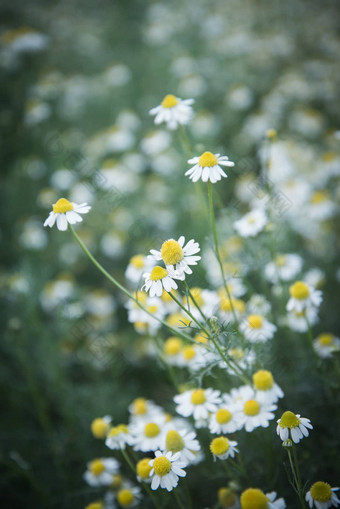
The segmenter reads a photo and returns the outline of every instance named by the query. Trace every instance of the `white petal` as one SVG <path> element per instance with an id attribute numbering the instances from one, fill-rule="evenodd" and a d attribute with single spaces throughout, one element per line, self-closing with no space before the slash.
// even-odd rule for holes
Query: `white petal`
<path id="1" fill-rule="evenodd" d="M 61 231 L 63 231 L 67 230 L 67 225 L 68 225 L 67 221 L 66 216 L 65 214 L 57 214 L 57 218 L 56 220 L 57 224 L 57 228 Z"/>

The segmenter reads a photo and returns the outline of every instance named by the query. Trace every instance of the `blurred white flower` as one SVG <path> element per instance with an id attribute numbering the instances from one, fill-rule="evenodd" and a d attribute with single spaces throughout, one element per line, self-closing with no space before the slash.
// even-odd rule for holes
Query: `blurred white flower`
<path id="1" fill-rule="evenodd" d="M 194 99 L 189 99 L 183 100 L 171 94 L 165 96 L 160 105 L 150 110 L 150 115 L 155 115 L 155 124 L 157 125 L 163 122 L 167 124 L 168 128 L 172 130 L 177 129 L 178 125 L 185 125 L 189 123 L 193 115 L 193 111 L 191 106 L 194 102 Z"/>

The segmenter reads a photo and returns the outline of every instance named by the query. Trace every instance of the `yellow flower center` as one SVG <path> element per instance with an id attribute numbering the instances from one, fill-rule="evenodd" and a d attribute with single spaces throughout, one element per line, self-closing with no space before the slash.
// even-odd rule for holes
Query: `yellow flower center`
<path id="1" fill-rule="evenodd" d="M 144 429 L 144 433 L 147 438 L 153 438 L 158 435 L 159 435 L 160 431 L 160 427 L 155 423 L 151 422 L 146 424 Z"/>
<path id="2" fill-rule="evenodd" d="M 200 334 L 196 334 L 194 338 L 195 342 L 202 343 L 202 344 L 206 344 L 208 343 L 208 339 Z"/>
<path id="3" fill-rule="evenodd" d="M 325 201 L 329 198 L 329 195 L 327 191 L 322 191 L 318 190 L 320 191 L 315 191 L 311 198 L 310 202 L 313 204 L 316 204 L 321 203 Z"/>
<path id="4" fill-rule="evenodd" d="M 155 474 L 162 477 L 163 476 L 167 475 L 171 470 L 172 466 L 170 460 L 164 456 L 160 456 L 155 459 L 153 465 L 154 470 Z"/>
<path id="5" fill-rule="evenodd" d="M 218 164 L 218 161 L 216 157 L 213 153 L 209 152 L 205 152 L 200 156 L 199 161 L 199 166 L 204 167 L 212 167 Z"/>
<path id="6" fill-rule="evenodd" d="M 195 300 L 196 304 L 200 307 L 204 306 L 205 302 L 202 296 L 202 291 L 200 288 L 196 287 L 195 287 L 191 289 L 192 299 L 190 296 L 189 299 L 190 303 L 193 307 L 194 303 L 193 300 Z"/>
<path id="7" fill-rule="evenodd" d="M 105 467 L 101 460 L 97 459 L 95 460 L 94 460 L 90 463 L 89 468 L 91 472 L 94 476 L 98 476 L 105 471 Z"/>
<path id="8" fill-rule="evenodd" d="M 144 266 L 144 256 L 142 255 L 134 255 L 130 260 L 130 264 L 131 264 L 135 267 L 139 269 L 143 268 Z"/>
<path id="9" fill-rule="evenodd" d="M 110 486 L 114 489 L 119 489 L 122 485 L 123 481 L 123 477 L 121 475 L 117 474 L 113 476 L 113 480 Z"/>
<path id="10" fill-rule="evenodd" d="M 241 313 L 244 313 L 245 309 L 245 304 L 243 300 L 237 299 L 231 299 L 231 302 L 230 299 L 228 298 L 224 298 L 221 300 L 220 307 L 221 311 L 230 312 L 232 311 L 231 303 L 232 300 L 232 304 L 235 310 Z"/>
<path id="11" fill-rule="evenodd" d="M 168 316 L 167 323 L 170 325 L 174 327 L 178 327 L 183 328 L 181 327 L 189 326 L 191 320 L 189 317 L 185 316 L 180 313 L 175 313 Z"/>
<path id="12" fill-rule="evenodd" d="M 234 348 L 230 350 L 229 353 L 231 356 L 238 360 L 242 360 L 242 359 L 244 356 L 244 351 L 240 348 Z"/>
<path id="13" fill-rule="evenodd" d="M 327 483 L 319 481 L 315 483 L 314 483 L 310 489 L 310 493 L 311 493 L 313 499 L 320 502 L 326 502 L 331 500 L 332 494 L 331 486 Z"/>
<path id="14" fill-rule="evenodd" d="M 219 409 L 216 413 L 216 421 L 220 424 L 225 424 L 229 422 L 231 420 L 232 416 L 231 412 L 226 409 Z"/>
<path id="15" fill-rule="evenodd" d="M 161 279 L 165 278 L 168 274 L 167 270 L 159 266 L 155 266 L 157 267 L 154 267 L 150 275 L 150 280 L 155 281 L 161 280 Z"/>
<path id="16" fill-rule="evenodd" d="M 171 337 L 166 340 L 166 341 L 164 345 L 164 351 L 166 355 L 171 356 L 177 355 L 180 351 L 182 347 L 182 342 L 180 338 L 175 337 Z"/>
<path id="17" fill-rule="evenodd" d="M 137 462 L 136 469 L 137 475 L 143 479 L 149 478 L 149 475 L 152 468 L 150 465 L 151 458 L 147 457 L 146 457 Z"/>
<path id="18" fill-rule="evenodd" d="M 318 342 L 323 346 L 330 346 L 332 345 L 334 341 L 334 337 L 332 334 L 328 333 L 323 333 L 318 336 Z"/>
<path id="19" fill-rule="evenodd" d="M 169 94 L 165 96 L 161 103 L 161 106 L 164 108 L 171 108 L 175 106 L 179 103 L 179 101 L 174 95 L 170 94 Z"/>
<path id="20" fill-rule="evenodd" d="M 240 499 L 242 509 L 268 509 L 268 500 L 264 493 L 260 489 L 249 488 L 242 493 Z"/>
<path id="21" fill-rule="evenodd" d="M 301 421 L 300 420 L 294 413 L 290 411 L 286 411 L 282 416 L 279 424 L 281 428 L 289 428 L 291 429 L 296 427 L 299 426 L 299 425 Z"/>
<path id="22" fill-rule="evenodd" d="M 273 377 L 270 371 L 264 370 L 258 370 L 253 376 L 253 381 L 256 388 L 257 389 L 263 391 L 269 390 L 273 387 L 274 381 Z"/>
<path id="23" fill-rule="evenodd" d="M 278 267 L 282 267 L 285 266 L 286 262 L 286 257 L 283 255 L 278 255 L 276 258 L 276 264 Z"/>
<path id="24" fill-rule="evenodd" d="M 221 436 L 212 440 L 210 444 L 210 450 L 213 454 L 217 455 L 221 455 L 227 452 L 229 448 L 229 440 L 225 437 Z"/>
<path id="25" fill-rule="evenodd" d="M 97 418 L 92 421 L 91 426 L 91 430 L 93 434 L 96 438 L 105 438 L 108 430 L 109 428 L 109 423 L 107 423 L 101 418 Z"/>
<path id="26" fill-rule="evenodd" d="M 254 416 L 259 414 L 260 410 L 260 404 L 255 400 L 248 400 L 244 405 L 244 413 L 249 416 Z"/>
<path id="27" fill-rule="evenodd" d="M 117 499 L 119 503 L 122 507 L 129 507 L 133 502 L 135 498 L 133 494 L 130 490 L 126 489 L 121 489 L 117 494 Z"/>
<path id="28" fill-rule="evenodd" d="M 254 224 L 255 222 L 255 218 L 251 217 L 249 218 L 248 219 L 248 223 L 250 224 Z"/>
<path id="29" fill-rule="evenodd" d="M 306 283 L 305 283 L 301 281 L 298 281 L 291 285 L 289 289 L 291 297 L 292 297 L 299 300 L 303 300 L 309 297 L 309 289 Z"/>
<path id="30" fill-rule="evenodd" d="M 192 404 L 197 405 L 203 404 L 206 401 L 205 392 L 203 389 L 197 389 L 199 390 L 194 390 L 191 395 L 191 400 Z"/>
<path id="31" fill-rule="evenodd" d="M 174 291 L 167 293 L 169 292 L 164 292 L 161 297 L 162 301 L 167 302 L 165 303 L 172 302 L 173 302 L 173 300 L 171 296 L 170 297 L 170 293 L 176 297 L 177 297 L 177 292 L 173 290 Z"/>
<path id="32" fill-rule="evenodd" d="M 221 506 L 223 508 L 233 507 L 235 505 L 236 501 L 236 495 L 232 492 L 230 488 L 227 488 L 223 487 L 218 490 L 218 499 Z"/>
<path id="33" fill-rule="evenodd" d="M 66 199 L 65 198 L 61 198 L 54 204 L 53 205 L 53 212 L 56 213 L 65 213 L 65 212 L 73 210 L 73 204 Z"/>
<path id="34" fill-rule="evenodd" d="M 124 433 L 128 434 L 129 432 L 128 428 L 126 425 L 122 424 L 118 425 L 118 426 L 111 428 L 108 434 L 108 437 L 114 437 Z"/>
<path id="35" fill-rule="evenodd" d="M 147 411 L 147 403 L 145 399 L 143 398 L 138 398 L 134 400 L 132 404 L 132 410 L 133 414 L 138 415 L 142 415 L 146 413 Z"/>
<path id="36" fill-rule="evenodd" d="M 174 453 L 181 451 L 182 451 L 185 445 L 183 439 L 180 434 L 176 431 L 175 430 L 171 430 L 167 433 L 166 440 L 166 449 Z"/>
<path id="37" fill-rule="evenodd" d="M 166 265 L 175 265 L 183 260 L 184 256 L 183 249 L 177 241 L 171 239 L 164 242 L 161 247 L 161 255 L 163 260 Z"/>
<path id="38" fill-rule="evenodd" d="M 184 359 L 188 361 L 192 359 L 196 356 L 196 352 L 193 346 L 187 346 L 182 349 L 182 354 L 184 358 Z"/>
<path id="39" fill-rule="evenodd" d="M 153 314 L 157 312 L 158 308 L 158 306 L 156 305 L 152 305 L 154 306 L 150 306 L 147 308 L 149 312 Z"/>
<path id="40" fill-rule="evenodd" d="M 145 292 L 139 291 L 138 290 L 135 294 L 136 299 L 142 304 L 145 305 L 148 297 L 146 293 L 145 295 Z M 136 305 L 138 304 L 135 304 L 136 308 L 140 308 Z"/>
<path id="41" fill-rule="evenodd" d="M 263 324 L 263 318 L 259 315 L 249 315 L 248 318 L 248 324 L 250 328 L 257 329 L 261 328 Z"/>
<path id="42" fill-rule="evenodd" d="M 104 507 L 104 503 L 100 502 L 95 502 L 91 503 L 84 508 L 86 509 L 103 509 Z"/>

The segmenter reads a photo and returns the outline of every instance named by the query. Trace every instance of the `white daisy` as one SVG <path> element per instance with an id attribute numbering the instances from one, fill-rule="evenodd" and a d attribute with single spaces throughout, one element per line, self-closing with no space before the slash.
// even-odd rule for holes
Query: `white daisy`
<path id="1" fill-rule="evenodd" d="M 165 310 L 161 299 L 157 297 L 150 297 L 145 293 L 141 291 L 137 291 L 135 295 L 136 299 L 140 302 L 149 313 L 146 312 L 145 310 L 138 306 L 136 302 L 131 299 L 127 301 L 126 306 L 128 313 L 128 321 L 134 324 L 139 323 L 148 324 L 148 331 L 152 336 L 156 333 L 161 326 L 161 324 L 156 318 L 163 319 L 165 315 Z"/>
<path id="2" fill-rule="evenodd" d="M 126 445 L 131 445 L 133 442 L 128 426 L 124 425 L 125 424 L 121 424 L 111 428 L 108 432 L 105 444 L 108 447 L 112 450 L 118 449 L 123 450 L 125 449 Z"/>
<path id="3" fill-rule="evenodd" d="M 238 389 L 237 407 L 235 416 L 235 420 L 239 423 L 241 427 L 244 427 L 247 432 L 252 432 L 255 428 L 260 427 L 268 428 L 269 424 L 269 421 L 275 417 L 273 412 L 277 409 L 277 405 L 270 403 L 260 401 L 255 392 L 250 386 L 244 386 Z"/>
<path id="4" fill-rule="evenodd" d="M 151 420 L 146 422 L 142 421 L 138 421 L 130 426 L 131 438 L 132 436 L 131 442 L 135 451 L 143 451 L 141 452 L 155 451 L 161 447 L 163 442 L 164 438 L 165 431 L 164 426 L 166 422 L 166 418 L 165 415 L 158 415 Z"/>
<path id="5" fill-rule="evenodd" d="M 227 459 L 229 457 L 234 458 L 235 454 L 239 452 L 237 448 L 238 443 L 236 441 L 232 441 L 227 438 L 223 436 L 219 436 L 221 437 L 214 438 L 211 442 L 209 447 L 215 462 L 216 458 L 223 460 Z"/>
<path id="6" fill-rule="evenodd" d="M 222 169 L 219 165 L 233 167 L 235 162 L 229 161 L 228 156 L 220 156 L 220 154 L 214 154 L 210 152 L 204 152 L 201 156 L 197 156 L 193 158 L 188 160 L 188 164 L 194 164 L 194 166 L 187 171 L 186 170 L 185 176 L 189 176 L 189 177 L 193 182 L 197 182 L 200 178 L 204 182 L 210 181 L 211 183 L 215 183 L 223 177 L 227 177 L 226 173 Z"/>
<path id="7" fill-rule="evenodd" d="M 257 314 L 265 316 L 271 312 L 272 306 L 271 304 L 263 295 L 259 294 L 253 294 L 249 301 L 247 303 L 247 309 L 249 314 Z"/>
<path id="8" fill-rule="evenodd" d="M 294 310 L 288 313 L 286 319 L 287 326 L 291 329 L 298 332 L 307 332 L 308 328 L 308 324 L 312 327 L 318 320 L 318 315 L 317 311 L 314 307 L 310 307 L 301 312 Z M 307 316 L 307 321 L 306 319 Z"/>
<path id="9" fill-rule="evenodd" d="M 284 394 L 282 390 L 275 382 L 271 372 L 267 370 L 260 370 L 253 374 L 253 381 L 256 392 L 256 398 L 260 401 L 268 404 L 277 402 L 279 398 L 283 398 Z"/>
<path id="10" fill-rule="evenodd" d="M 310 285 L 302 281 L 297 281 L 292 285 L 290 286 L 289 290 L 291 298 L 288 301 L 286 308 L 288 312 L 294 310 L 298 312 L 301 312 L 307 308 L 313 307 L 318 308 L 322 301 L 322 293 L 320 290 L 316 290 Z"/>
<path id="11" fill-rule="evenodd" d="M 314 340 L 313 345 L 316 352 L 321 358 L 329 358 L 333 356 L 333 353 L 340 351 L 340 339 L 329 333 L 322 333 Z"/>
<path id="12" fill-rule="evenodd" d="M 312 485 L 310 489 L 306 494 L 305 499 L 311 509 L 315 506 L 318 509 L 327 509 L 331 507 L 338 507 L 340 501 L 338 497 L 334 492 L 339 490 L 339 487 L 332 488 L 327 482 L 318 481 Z"/>
<path id="13" fill-rule="evenodd" d="M 123 486 L 117 491 L 116 496 L 118 502 L 121 507 L 126 508 L 131 508 L 136 507 L 138 504 L 139 506 L 142 496 L 140 487 L 127 485 L 128 486 Z"/>
<path id="14" fill-rule="evenodd" d="M 82 217 L 78 214 L 84 214 L 88 213 L 91 208 L 87 203 L 83 203 L 79 205 L 75 203 L 71 202 L 64 198 L 60 198 L 53 206 L 53 209 L 44 223 L 44 227 L 47 226 L 52 227 L 57 222 L 57 228 L 61 231 L 67 230 L 68 224 L 74 224 L 82 221 Z"/>
<path id="15" fill-rule="evenodd" d="M 110 424 L 112 420 L 112 416 L 107 415 L 105 417 L 99 418 L 94 419 L 91 424 L 91 431 L 95 438 L 99 438 L 101 439 L 105 438 L 110 427 Z"/>
<path id="16" fill-rule="evenodd" d="M 179 459 L 187 465 L 195 461 L 195 455 L 201 449 L 198 441 L 196 437 L 196 433 L 193 431 L 185 429 L 183 430 L 169 429 L 166 435 L 165 440 L 164 447 L 164 451 L 169 452 L 176 453 L 180 453 Z"/>
<path id="17" fill-rule="evenodd" d="M 236 317 L 239 321 L 245 312 L 246 308 L 245 302 L 241 299 L 231 298 L 232 299 L 226 298 L 220 298 L 220 304 L 219 315 L 222 321 L 227 323 L 235 321 L 233 310 L 234 310 Z"/>
<path id="18" fill-rule="evenodd" d="M 245 215 L 240 219 L 234 222 L 233 225 L 234 228 L 238 233 L 241 237 L 253 237 L 263 230 L 263 229 L 268 222 L 268 219 L 264 210 L 262 209 L 254 209 Z"/>
<path id="19" fill-rule="evenodd" d="M 152 266 L 148 260 L 147 257 L 141 254 L 138 254 L 133 256 L 130 260 L 125 272 L 125 276 L 128 281 L 133 285 L 137 285 L 141 279 L 143 274 L 147 271 L 152 269 Z"/>
<path id="20" fill-rule="evenodd" d="M 192 344 L 183 346 L 180 352 L 178 363 L 178 366 L 187 368 L 193 371 L 197 371 L 206 366 L 209 359 L 206 354 L 207 350 L 203 346 Z"/>
<path id="21" fill-rule="evenodd" d="M 160 297 L 163 293 L 163 291 L 170 292 L 174 289 L 176 290 L 178 286 L 174 279 L 179 279 L 178 274 L 169 268 L 165 269 L 159 266 L 157 266 L 149 273 L 144 274 L 145 284 L 141 287 L 146 291 L 144 292 L 149 292 L 150 298 L 155 296 Z"/>
<path id="22" fill-rule="evenodd" d="M 182 280 L 184 278 L 184 273 L 188 274 L 192 274 L 192 271 L 189 265 L 197 265 L 197 262 L 202 258 L 196 254 L 200 251 L 199 244 L 192 239 L 184 246 L 185 241 L 185 237 L 181 236 L 178 240 L 170 239 L 164 242 L 161 247 L 160 251 L 155 250 L 151 250 L 151 255 L 148 256 L 149 259 L 157 261 L 163 260 L 167 268 L 174 270 L 180 275 L 183 274 Z"/>
<path id="23" fill-rule="evenodd" d="M 163 354 L 167 363 L 174 366 L 181 366 L 183 362 L 182 350 L 183 344 L 182 340 L 178 337 L 172 336 L 166 340 L 163 346 Z"/>
<path id="24" fill-rule="evenodd" d="M 313 426 L 308 418 L 303 418 L 298 414 L 295 415 L 292 411 L 286 411 L 277 422 L 278 424 L 276 429 L 277 433 L 280 437 L 283 442 L 290 438 L 297 444 L 303 437 L 308 437 L 309 433 L 308 428 L 313 430 Z"/>
<path id="25" fill-rule="evenodd" d="M 289 281 L 295 278 L 300 272 L 302 268 L 303 263 L 302 259 L 299 255 L 295 254 L 281 254 L 276 256 L 274 261 L 267 264 L 264 269 L 267 280 L 276 285 L 279 281 Z"/>
<path id="26" fill-rule="evenodd" d="M 140 482 L 151 483 L 151 479 L 150 474 L 152 468 L 150 465 L 150 461 L 153 459 L 150 457 L 145 457 L 143 458 L 137 462 L 136 467 L 137 480 Z"/>
<path id="27" fill-rule="evenodd" d="M 216 313 L 218 308 L 220 299 L 217 293 L 213 291 L 195 287 L 190 289 L 190 294 L 189 298 L 184 297 L 183 301 L 183 305 L 188 309 L 190 309 L 191 314 L 198 320 L 202 320 L 202 316 L 199 310 L 208 318 L 209 318 Z"/>
<path id="28" fill-rule="evenodd" d="M 134 423 L 142 421 L 146 422 L 150 421 L 154 418 L 158 417 L 160 415 L 164 415 L 163 409 L 150 400 L 146 400 L 145 398 L 139 397 L 134 400 L 129 406 L 128 408 L 131 415 L 130 422 Z"/>
<path id="29" fill-rule="evenodd" d="M 180 453 L 174 454 L 170 452 L 164 453 L 158 450 L 155 453 L 156 458 L 150 461 L 150 465 L 152 468 L 150 475 L 152 478 L 151 489 L 155 490 L 160 487 L 170 492 L 174 488 L 177 486 L 179 477 L 185 477 L 186 473 L 183 469 L 186 465 L 180 459 Z"/>
<path id="30" fill-rule="evenodd" d="M 259 315 L 248 315 L 243 321 L 240 325 L 240 330 L 244 335 L 246 339 L 253 343 L 260 342 L 264 342 L 273 337 L 277 329 L 275 325 L 266 320 L 263 316 Z"/>
<path id="31" fill-rule="evenodd" d="M 112 458 L 100 458 L 87 463 L 87 471 L 83 474 L 84 479 L 89 485 L 94 487 L 101 486 L 107 486 L 111 485 L 114 479 L 114 475 L 118 472 L 119 468 L 119 463 L 116 459 Z"/>
<path id="32" fill-rule="evenodd" d="M 262 490 L 255 488 L 249 488 L 242 493 L 240 499 L 241 505 L 241 509 L 253 509 L 257 508 L 268 509 L 285 509 L 286 505 L 283 498 L 277 499 L 276 498 L 277 495 L 276 492 L 267 493 L 265 494 Z"/>
<path id="33" fill-rule="evenodd" d="M 177 129 L 178 125 L 185 125 L 189 123 L 193 116 L 193 111 L 191 106 L 194 102 L 194 99 L 189 99 L 183 100 L 171 94 L 165 96 L 160 105 L 151 109 L 149 112 L 150 115 L 155 115 L 154 121 L 156 125 L 166 122 L 168 128 L 172 130 Z"/>
<path id="34" fill-rule="evenodd" d="M 175 396 L 174 400 L 177 405 L 176 412 L 185 417 L 193 416 L 196 422 L 200 419 L 207 419 L 210 412 L 216 412 L 221 401 L 220 395 L 220 391 L 209 388 L 207 389 L 200 389 L 188 390 L 181 394 Z"/>
<path id="35" fill-rule="evenodd" d="M 209 421 L 209 429 L 212 434 L 229 434 L 233 433 L 238 430 L 242 427 L 239 422 L 235 418 L 235 406 L 228 395 L 222 395 L 224 402 L 220 406 L 217 411 L 211 414 Z"/>

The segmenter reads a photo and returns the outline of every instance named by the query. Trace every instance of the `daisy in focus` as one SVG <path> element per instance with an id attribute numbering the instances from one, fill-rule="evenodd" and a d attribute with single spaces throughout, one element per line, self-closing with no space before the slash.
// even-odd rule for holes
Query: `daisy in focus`
<path id="1" fill-rule="evenodd" d="M 199 244 L 192 239 L 185 245 L 185 237 L 181 236 L 178 240 L 170 239 L 164 242 L 161 247 L 160 251 L 155 250 L 151 250 L 151 255 L 148 256 L 148 259 L 158 261 L 163 260 L 167 269 L 169 268 L 177 273 L 182 278 L 178 277 L 177 279 L 184 279 L 184 273 L 188 274 L 192 274 L 192 271 L 189 265 L 197 265 L 197 262 L 202 258 L 196 254 L 200 251 Z"/>
<path id="2" fill-rule="evenodd" d="M 160 105 L 151 109 L 149 112 L 150 115 L 155 115 L 154 121 L 157 126 L 163 122 L 166 123 L 168 128 L 172 130 L 176 129 L 180 125 L 185 125 L 189 123 L 193 116 L 193 111 L 191 106 L 194 102 L 194 99 L 189 99 L 183 100 L 171 94 L 165 96 Z"/>
<path id="3" fill-rule="evenodd" d="M 296 281 L 289 289 L 290 297 L 286 307 L 287 311 L 292 311 L 294 310 L 300 313 L 306 309 L 313 307 L 318 308 L 322 301 L 322 293 L 320 290 L 316 290 L 310 285 L 302 281 Z"/>
<path id="4" fill-rule="evenodd" d="M 329 333 L 322 333 L 313 341 L 313 345 L 316 352 L 321 358 L 328 358 L 332 357 L 334 353 L 340 351 L 340 339 Z"/>
<path id="5" fill-rule="evenodd" d="M 303 418 L 298 414 L 295 415 L 292 411 L 286 411 L 277 422 L 278 424 L 276 429 L 277 433 L 280 437 L 283 442 L 290 438 L 292 439 L 294 443 L 299 443 L 303 437 L 308 437 L 309 433 L 308 428 L 313 430 L 313 426 L 308 418 Z"/>
<path id="6" fill-rule="evenodd" d="M 254 237 L 263 230 L 267 223 L 268 223 L 268 219 L 264 210 L 260 209 L 254 209 L 245 215 L 240 219 L 234 222 L 233 226 L 240 236 L 245 238 L 248 237 Z"/>
<path id="7" fill-rule="evenodd" d="M 151 489 L 155 490 L 159 487 L 165 489 L 169 492 L 178 485 L 179 477 L 186 477 L 186 472 L 182 469 L 187 465 L 180 460 L 180 453 L 173 454 L 172 452 L 163 453 L 159 450 L 155 452 L 155 459 L 151 460 L 149 464 L 152 468 L 149 475 L 152 476 Z"/>
<path id="8" fill-rule="evenodd" d="M 242 493 L 240 499 L 242 509 L 285 509 L 286 505 L 283 498 L 276 499 L 277 495 L 276 492 L 265 493 L 261 490 L 256 488 L 249 488 Z"/>
<path id="9" fill-rule="evenodd" d="M 170 292 L 174 289 L 177 290 L 178 286 L 174 279 L 178 279 L 177 273 L 170 269 L 165 269 L 160 266 L 157 266 L 149 273 L 144 274 L 145 284 L 141 287 L 146 291 L 144 292 L 149 292 L 150 298 L 155 296 L 160 297 L 163 293 L 163 291 Z"/>
<path id="10" fill-rule="evenodd" d="M 335 492 L 339 490 L 339 487 L 332 488 L 327 482 L 318 481 L 313 484 L 310 489 L 306 494 L 305 499 L 311 509 L 315 506 L 318 509 L 327 509 L 331 507 L 338 507 L 340 501 L 338 497 Z"/>
<path id="11" fill-rule="evenodd" d="M 259 315 L 248 315 L 240 325 L 240 330 L 244 335 L 246 339 L 253 343 L 260 342 L 266 342 L 268 339 L 272 339 L 277 329 L 275 325 L 266 320 L 263 316 Z"/>
<path id="12" fill-rule="evenodd" d="M 87 203 L 78 204 L 71 202 L 64 198 L 60 198 L 55 204 L 51 205 L 53 209 L 44 223 L 44 227 L 49 226 L 50 228 L 54 226 L 55 222 L 57 223 L 57 228 L 61 231 L 66 231 L 69 223 L 72 225 L 76 223 L 83 221 L 82 217 L 78 214 L 84 214 L 88 213 L 91 208 Z"/>
<path id="13" fill-rule="evenodd" d="M 227 178 L 226 174 L 220 166 L 226 166 L 233 167 L 235 162 L 229 161 L 228 156 L 220 156 L 220 154 L 214 154 L 210 152 L 204 152 L 201 156 L 197 156 L 193 158 L 188 160 L 189 164 L 195 165 L 187 171 L 186 170 L 185 176 L 189 176 L 189 177 L 193 182 L 197 182 L 200 178 L 204 182 L 208 182 L 215 183 L 223 177 Z"/>

